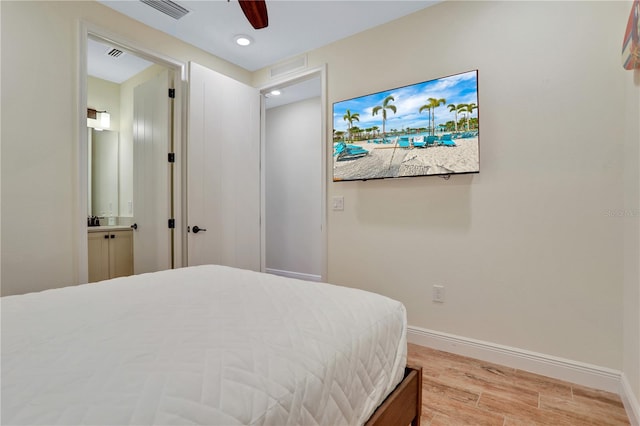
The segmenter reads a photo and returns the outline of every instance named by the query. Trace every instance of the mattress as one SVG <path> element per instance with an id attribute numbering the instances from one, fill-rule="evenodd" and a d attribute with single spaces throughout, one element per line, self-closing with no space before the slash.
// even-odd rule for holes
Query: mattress
<path id="1" fill-rule="evenodd" d="M 374 293 L 333 285 L 309 282 L 221 266 L 207 265 L 146 274 L 1 299 L 2 331 L 2 424 L 76 424 L 329 425 L 356 425 L 363 424 L 402 378 L 406 361 L 406 310 L 401 303 Z"/>

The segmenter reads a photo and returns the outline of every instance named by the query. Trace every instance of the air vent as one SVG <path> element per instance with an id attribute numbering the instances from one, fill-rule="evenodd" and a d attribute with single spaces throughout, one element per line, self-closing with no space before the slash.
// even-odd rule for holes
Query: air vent
<path id="1" fill-rule="evenodd" d="M 139 0 L 143 3 L 173 18 L 177 20 L 181 18 L 190 12 L 189 10 L 170 0 Z"/>
<path id="2" fill-rule="evenodd" d="M 116 58 L 120 57 L 123 53 L 124 52 L 120 50 L 115 48 L 112 48 L 112 49 L 106 52 L 106 55 L 111 57 Z"/>
<path id="3" fill-rule="evenodd" d="M 306 55 L 304 55 L 284 63 L 275 66 L 270 69 L 270 77 L 272 78 L 276 77 L 306 68 L 307 64 L 307 59 Z"/>

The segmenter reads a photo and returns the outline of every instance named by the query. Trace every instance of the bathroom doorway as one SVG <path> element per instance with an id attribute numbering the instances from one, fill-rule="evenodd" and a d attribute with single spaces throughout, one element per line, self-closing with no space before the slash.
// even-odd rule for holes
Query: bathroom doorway
<path id="1" fill-rule="evenodd" d="M 93 110 L 99 114 L 95 119 L 88 118 L 86 125 L 95 129 L 117 134 L 117 160 L 114 165 L 116 180 L 116 192 L 106 210 L 93 211 L 91 201 L 99 198 L 96 186 L 91 184 L 92 168 L 88 132 L 81 139 L 81 157 L 87 159 L 81 166 L 81 194 L 87 197 L 82 217 L 100 216 L 100 225 L 131 230 L 133 241 L 133 273 L 137 274 L 178 267 L 182 264 L 180 222 L 181 218 L 179 206 L 181 164 L 175 161 L 181 148 L 182 134 L 181 116 L 182 106 L 182 64 L 177 64 L 88 30 L 86 34 L 86 71 L 83 91 L 88 114 Z M 80 244 L 80 282 L 87 282 L 88 245 Z M 105 111 L 111 119 L 107 128 L 99 120 Z"/>

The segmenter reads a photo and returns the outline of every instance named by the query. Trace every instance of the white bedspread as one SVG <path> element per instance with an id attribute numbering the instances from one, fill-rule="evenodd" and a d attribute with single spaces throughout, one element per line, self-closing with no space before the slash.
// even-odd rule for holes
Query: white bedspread
<path id="1" fill-rule="evenodd" d="M 349 288 L 308 282 L 219 266 L 201 266 L 136 276 L 1 299 L 2 317 L 2 424 L 77 424 L 328 425 L 361 425 L 402 378 L 406 361 L 406 314 L 403 304 L 382 296 Z"/>

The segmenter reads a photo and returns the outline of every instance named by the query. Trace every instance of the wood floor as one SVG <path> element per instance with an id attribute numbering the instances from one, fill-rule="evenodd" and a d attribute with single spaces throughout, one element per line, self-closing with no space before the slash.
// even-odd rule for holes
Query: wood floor
<path id="1" fill-rule="evenodd" d="M 618 395 L 510 368 L 415 345 L 409 343 L 408 364 L 423 366 L 422 414 L 421 425 L 426 426 L 449 425 L 498 425 L 502 426 L 525 425 L 629 425 L 629 421 Z"/>

